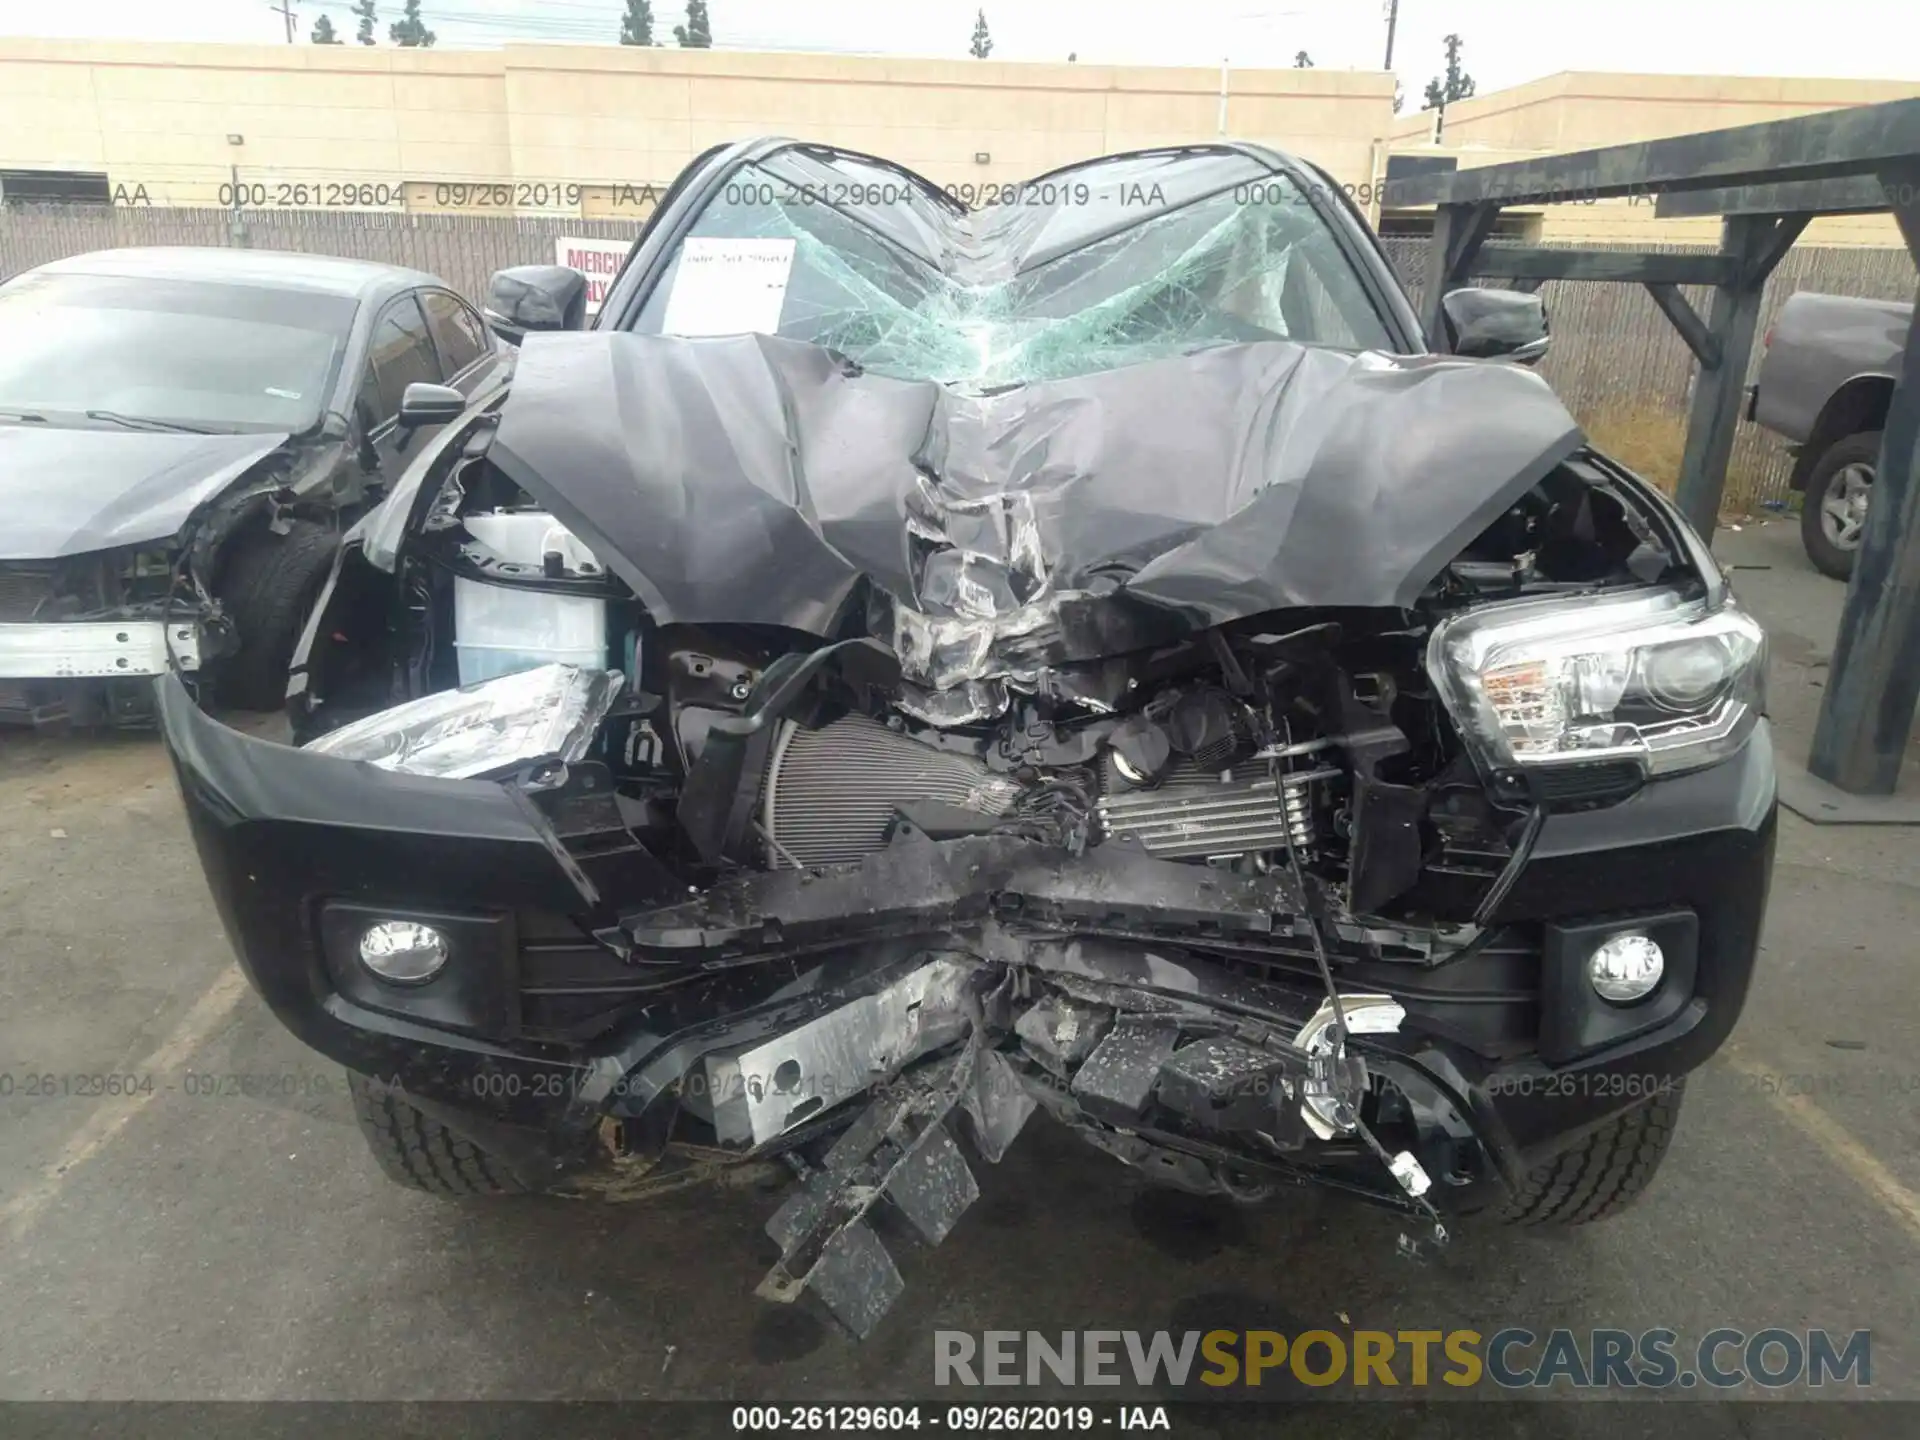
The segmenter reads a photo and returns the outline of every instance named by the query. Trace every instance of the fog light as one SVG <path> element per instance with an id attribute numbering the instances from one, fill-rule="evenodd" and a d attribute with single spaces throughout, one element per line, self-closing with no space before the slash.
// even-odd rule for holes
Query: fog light
<path id="1" fill-rule="evenodd" d="M 1601 998 L 1616 1004 L 1632 1003 L 1650 994 L 1660 982 L 1664 969 L 1664 957 L 1660 946 L 1645 934 L 1631 932 L 1614 935 L 1596 948 L 1587 962 L 1587 972 L 1590 983 Z"/>
<path id="2" fill-rule="evenodd" d="M 432 978 L 446 963 L 450 951 L 445 937 L 432 926 L 412 921 L 388 920 L 374 923 L 362 935 L 358 948 L 360 959 L 373 974 L 387 982 L 406 985 L 422 983 Z"/>

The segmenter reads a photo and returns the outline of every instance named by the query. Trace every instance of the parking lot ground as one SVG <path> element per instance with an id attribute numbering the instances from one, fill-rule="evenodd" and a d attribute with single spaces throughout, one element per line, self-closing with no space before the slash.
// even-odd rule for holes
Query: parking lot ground
<path id="1" fill-rule="evenodd" d="M 865 1399 L 932 1396 L 934 1330 L 1237 1329 L 1671 1328 L 1689 1342 L 1715 1327 L 1872 1330 L 1872 1394 L 1920 1398 L 1920 836 L 1909 830 L 1816 828 L 1783 814 L 1763 966 L 1734 1043 L 1692 1084 L 1675 1149 L 1645 1202 L 1614 1222 L 1553 1238 L 1471 1224 L 1424 1261 L 1396 1255 L 1397 1218 L 1308 1191 L 1248 1211 L 1142 1187 L 1126 1169 L 1037 1121 L 1000 1167 L 979 1166 L 983 1198 L 938 1250 L 897 1246 L 908 1290 L 868 1343 L 853 1344 L 810 1309 L 769 1306 L 751 1293 L 775 1252 L 759 1230 L 775 1201 L 753 1190 L 701 1190 L 628 1207 L 552 1200 L 451 1204 L 398 1189 L 379 1176 L 356 1133 L 339 1071 L 289 1038 L 237 977 L 184 827 L 163 752 L 151 737 L 24 736 L 0 734 L 0 1072 L 13 1077 L 0 1117 L 0 1399 Z M 1788 522 L 1722 534 L 1741 594 L 1773 629 L 1778 744 L 1805 751 L 1841 589 L 1808 569 Z M 152 1075 L 150 1094 L 29 1095 L 25 1076 Z M 1563 1405 L 1514 1434 L 1618 1434 L 1609 1407 Z M 1687 1427 L 1703 1437 L 1755 1433 L 1729 1409 L 1696 1410 Z M 282 1077 L 268 1093 L 235 1094 L 197 1077 Z"/>

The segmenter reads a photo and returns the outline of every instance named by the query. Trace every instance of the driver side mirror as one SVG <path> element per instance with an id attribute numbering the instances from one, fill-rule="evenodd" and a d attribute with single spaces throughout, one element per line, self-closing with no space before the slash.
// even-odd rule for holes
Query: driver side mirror
<path id="1" fill-rule="evenodd" d="M 507 344 L 518 345 L 528 331 L 581 330 L 586 324 L 587 277 L 570 267 L 555 265 L 516 266 L 496 272 L 491 279 L 484 312 L 488 324 Z"/>
<path id="2" fill-rule="evenodd" d="M 1535 294 L 1510 290 L 1462 288 L 1443 295 L 1441 305 L 1451 353 L 1466 358 L 1501 358 L 1524 364 L 1535 364 L 1548 350 L 1550 340 L 1547 314 L 1543 301 Z"/>
<path id="3" fill-rule="evenodd" d="M 405 387 L 396 422 L 403 431 L 448 423 L 461 416 L 467 404 L 466 397 L 455 387 L 415 380 Z"/>

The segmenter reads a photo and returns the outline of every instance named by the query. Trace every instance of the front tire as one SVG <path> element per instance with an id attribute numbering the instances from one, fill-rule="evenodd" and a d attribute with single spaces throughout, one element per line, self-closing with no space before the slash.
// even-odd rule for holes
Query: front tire
<path id="1" fill-rule="evenodd" d="M 1501 1221 L 1509 1225 L 1567 1227 L 1609 1218 L 1633 1204 L 1653 1180 L 1671 1144 L 1684 1094 L 1683 1080 L 1618 1116 L 1574 1146 L 1531 1170 L 1521 1188 L 1510 1195 L 1498 1214 Z"/>
<path id="2" fill-rule="evenodd" d="M 347 1080 L 359 1128 L 380 1169 L 396 1184 L 444 1197 L 496 1196 L 527 1193 L 527 1188 L 490 1154 L 411 1105 L 390 1087 L 370 1077 L 349 1070 Z"/>
<path id="3" fill-rule="evenodd" d="M 284 704 L 291 658 L 306 619 L 332 566 L 339 539 L 333 530 L 309 521 L 295 521 L 284 536 L 265 528 L 241 538 L 217 589 L 237 631 L 238 649 L 219 663 L 215 688 L 224 703 L 246 710 L 275 711 Z"/>
<path id="4" fill-rule="evenodd" d="M 1827 576 L 1845 581 L 1850 578 L 1864 528 L 1866 509 L 1880 453 L 1881 432 L 1875 431 L 1852 434 L 1830 446 L 1820 457 L 1809 474 L 1801 511 L 1802 542 L 1813 565 Z"/>

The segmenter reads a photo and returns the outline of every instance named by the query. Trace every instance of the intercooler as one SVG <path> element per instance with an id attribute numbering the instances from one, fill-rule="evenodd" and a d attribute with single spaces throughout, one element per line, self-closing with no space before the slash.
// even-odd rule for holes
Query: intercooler
<path id="1" fill-rule="evenodd" d="M 883 848 L 897 805 L 918 800 L 933 800 L 994 816 L 1006 814 L 1023 791 L 1015 781 L 993 774 L 979 759 L 931 748 L 864 716 L 850 715 L 814 731 L 786 723 L 777 737 L 762 791 L 762 824 L 771 840 L 769 862 L 774 868 L 850 863 Z"/>

